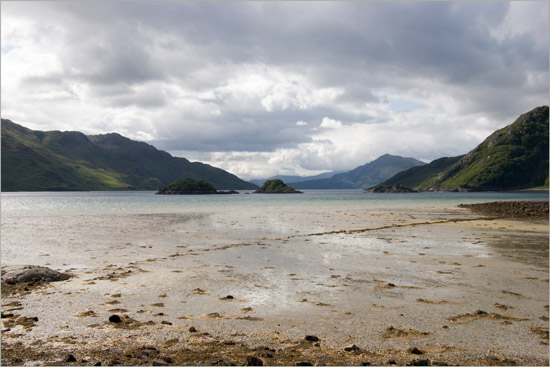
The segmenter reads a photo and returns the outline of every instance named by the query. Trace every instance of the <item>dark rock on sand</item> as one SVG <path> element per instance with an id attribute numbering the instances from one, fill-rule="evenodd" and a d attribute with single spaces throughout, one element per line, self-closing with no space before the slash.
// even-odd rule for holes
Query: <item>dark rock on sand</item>
<path id="1" fill-rule="evenodd" d="M 413 361 L 410 365 L 415 366 L 429 366 L 430 364 L 430 360 L 426 359 L 421 359 Z"/>
<path id="2" fill-rule="evenodd" d="M 249 366 L 263 366 L 263 362 L 260 358 L 253 356 L 248 356 L 246 361 L 246 365 Z"/>
<path id="3" fill-rule="evenodd" d="M 196 328 L 192 326 L 193 327 L 191 327 L 187 330 L 190 332 L 194 332 L 192 333 L 197 332 L 197 329 Z"/>
<path id="4" fill-rule="evenodd" d="M 117 324 L 122 322 L 121 318 L 119 317 L 121 316 L 116 315 L 112 315 L 109 317 L 109 321 L 113 323 L 117 323 Z"/>
<path id="5" fill-rule="evenodd" d="M 423 353 L 422 351 L 415 347 L 411 347 L 413 348 L 409 348 L 408 351 L 410 353 L 418 355 L 422 355 Z"/>
<path id="6" fill-rule="evenodd" d="M 163 360 L 153 360 L 152 362 L 152 366 L 168 366 L 168 363 Z"/>
<path id="7" fill-rule="evenodd" d="M 493 202 L 474 204 L 460 204 L 459 207 L 463 208 L 467 208 L 478 214 L 503 218 L 518 218 L 541 219 L 549 219 L 549 201 L 507 201 L 505 202 Z"/>
<path id="8" fill-rule="evenodd" d="M 318 342 L 319 340 L 320 339 L 316 336 L 312 335 L 306 335 L 304 339 L 307 341 L 312 342 Z"/>
<path id="9" fill-rule="evenodd" d="M 40 282 L 53 282 L 66 280 L 70 278 L 70 274 L 61 273 L 45 267 L 32 265 L 26 265 L 22 266 L 9 266 L 3 267 L 1 277 L 2 282 L 5 282 L 9 284 L 29 283 Z"/>
<path id="10" fill-rule="evenodd" d="M 299 366 L 312 366 L 312 363 L 308 361 L 300 361 L 302 362 L 298 362 L 294 365 Z"/>
<path id="11" fill-rule="evenodd" d="M 67 363 L 71 362 L 75 362 L 77 361 L 75 357 L 71 354 L 69 354 L 64 360 L 63 362 Z"/>
<path id="12" fill-rule="evenodd" d="M 352 344 L 344 347 L 344 351 L 348 351 L 349 352 L 353 351 L 357 351 L 361 349 L 357 346 L 358 345 Z"/>

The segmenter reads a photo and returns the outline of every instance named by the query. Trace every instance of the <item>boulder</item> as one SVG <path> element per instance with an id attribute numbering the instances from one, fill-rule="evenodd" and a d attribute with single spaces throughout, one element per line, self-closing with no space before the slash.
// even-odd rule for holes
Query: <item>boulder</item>
<path id="1" fill-rule="evenodd" d="M 46 267 L 31 265 L 25 265 L 23 266 L 7 266 L 2 269 L 1 281 L 10 284 L 45 282 L 50 282 L 63 281 L 69 279 L 70 275 L 65 273 L 61 273 Z"/>

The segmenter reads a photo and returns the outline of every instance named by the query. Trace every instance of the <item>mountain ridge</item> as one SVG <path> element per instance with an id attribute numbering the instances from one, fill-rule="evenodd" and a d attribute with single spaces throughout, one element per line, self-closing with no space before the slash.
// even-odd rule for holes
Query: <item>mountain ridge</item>
<path id="1" fill-rule="evenodd" d="M 17 124 L 10 120 L 2 119 L 2 191 L 60 191 L 123 190 L 156 190 L 179 178 L 203 179 L 210 182 L 218 189 L 255 189 L 257 186 L 221 169 L 199 162 L 191 162 L 184 158 L 175 157 L 146 143 L 132 140 L 116 133 L 88 136 L 78 131 L 35 131 Z"/>
<path id="2" fill-rule="evenodd" d="M 405 185 L 414 189 L 434 191 L 502 191 L 521 190 L 537 187 L 548 187 L 549 145 L 549 106 L 540 106 L 519 116 L 514 122 L 492 133 L 481 143 L 465 155 L 435 160 L 426 166 L 407 170 L 399 173 L 385 181 L 380 185 Z"/>
<path id="3" fill-rule="evenodd" d="M 294 186 L 299 189 L 365 189 L 381 182 L 391 177 L 395 174 L 411 167 L 416 166 L 424 165 L 425 163 L 410 157 L 409 158 L 387 154 L 384 154 L 376 159 L 363 165 L 357 167 L 350 171 L 334 175 L 331 178 L 294 183 Z"/>

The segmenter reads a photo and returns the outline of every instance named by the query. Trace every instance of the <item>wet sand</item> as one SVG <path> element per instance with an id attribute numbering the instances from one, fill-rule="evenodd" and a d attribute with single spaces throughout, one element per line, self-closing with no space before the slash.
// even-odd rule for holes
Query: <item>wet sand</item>
<path id="1" fill-rule="evenodd" d="M 516 220 L 479 215 L 466 208 L 440 207 L 389 210 L 337 209 L 250 210 L 152 215 L 145 214 L 2 218 L 2 265 L 23 264 L 41 265 L 71 273 L 72 279 L 2 294 L 2 365 L 117 365 L 253 365 L 261 362 L 265 365 L 367 365 L 408 364 L 427 365 L 548 365 L 548 221 L 543 219 Z M 35 251 L 21 251 L 19 244 L 32 239 Z M 24 221 L 32 221 L 25 231 L 19 229 Z"/>

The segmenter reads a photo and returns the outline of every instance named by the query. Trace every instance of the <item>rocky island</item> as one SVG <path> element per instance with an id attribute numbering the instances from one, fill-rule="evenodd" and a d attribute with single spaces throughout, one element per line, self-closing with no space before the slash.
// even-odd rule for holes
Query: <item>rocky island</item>
<path id="1" fill-rule="evenodd" d="M 264 193 L 268 194 L 287 193 L 303 193 L 297 190 L 292 187 L 285 184 L 282 180 L 278 179 L 272 179 L 267 181 L 257 190 L 253 193 Z"/>
<path id="2" fill-rule="evenodd" d="M 391 185 L 379 184 L 369 189 L 365 190 L 365 192 L 382 193 L 415 193 L 419 191 L 400 184 L 398 185 Z"/>
<path id="3" fill-rule="evenodd" d="M 184 179 L 179 179 L 160 189 L 156 194 L 163 195 L 195 195 L 218 194 L 238 194 L 238 192 L 233 190 L 227 191 L 219 191 L 210 183 L 204 180 L 193 179 L 191 178 Z"/>

